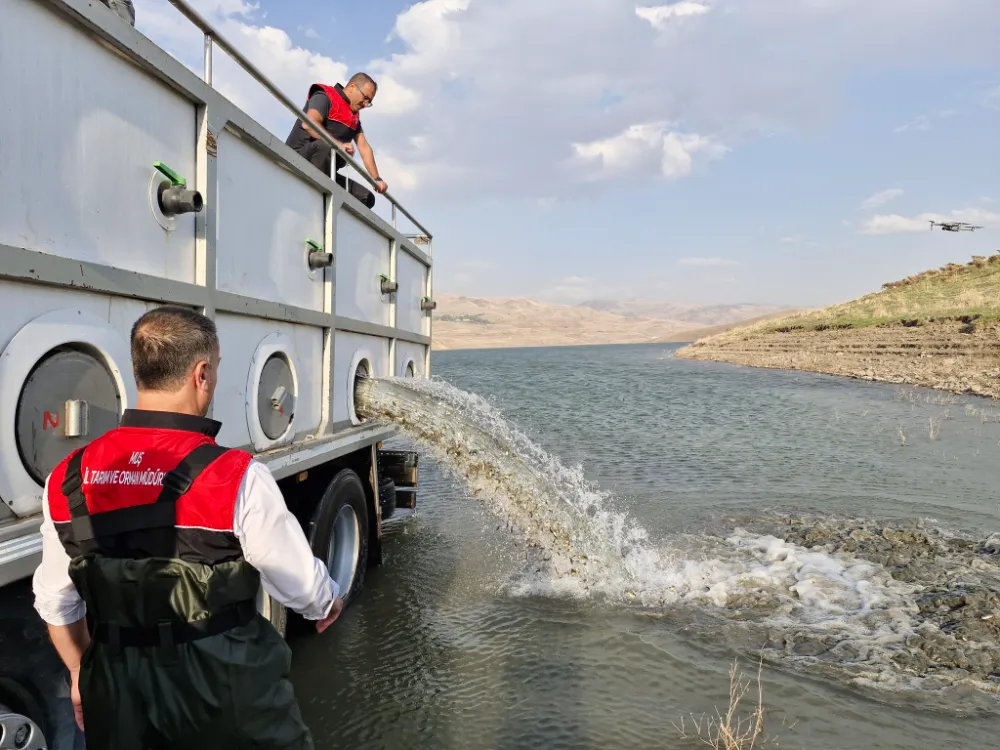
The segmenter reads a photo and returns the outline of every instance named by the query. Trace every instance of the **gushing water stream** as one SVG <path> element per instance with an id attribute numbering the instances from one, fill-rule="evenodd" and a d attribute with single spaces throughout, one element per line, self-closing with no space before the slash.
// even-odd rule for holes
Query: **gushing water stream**
<path id="1" fill-rule="evenodd" d="M 511 586 L 511 593 L 589 597 L 654 614 L 682 610 L 696 615 L 691 626 L 785 665 L 844 680 L 856 686 L 904 693 L 912 698 L 971 689 L 983 699 L 1000 691 L 1000 536 L 979 540 L 956 536 L 920 523 L 889 525 L 853 518 L 744 517 L 722 518 L 701 533 L 680 533 L 655 541 L 628 515 L 621 501 L 586 480 L 581 467 L 568 468 L 529 439 L 484 399 L 437 381 L 414 379 L 365 379 L 356 388 L 357 410 L 365 418 L 390 420 L 464 482 L 472 496 L 481 500 L 526 546 L 527 562 L 523 578 Z"/>

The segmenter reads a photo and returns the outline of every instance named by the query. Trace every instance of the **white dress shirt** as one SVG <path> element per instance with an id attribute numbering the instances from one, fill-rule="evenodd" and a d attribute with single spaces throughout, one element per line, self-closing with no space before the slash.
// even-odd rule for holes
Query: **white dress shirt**
<path id="1" fill-rule="evenodd" d="M 253 460 L 246 471 L 235 503 L 233 530 L 239 541 L 246 561 L 260 572 L 262 587 L 279 602 L 309 620 L 319 620 L 328 615 L 340 590 L 323 563 L 315 557 L 297 520 L 288 510 L 283 497 L 270 471 L 262 464 Z M 70 559 L 59 539 L 49 511 L 47 478 L 43 497 L 42 560 L 33 577 L 35 607 L 42 619 L 51 625 L 67 625 L 82 619 L 86 612 L 86 607 L 68 574 Z"/>

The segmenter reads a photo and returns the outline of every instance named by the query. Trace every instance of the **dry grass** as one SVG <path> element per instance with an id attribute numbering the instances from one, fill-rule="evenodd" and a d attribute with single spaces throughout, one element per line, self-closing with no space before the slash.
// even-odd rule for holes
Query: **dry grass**
<path id="1" fill-rule="evenodd" d="M 851 301 L 819 310 L 808 311 L 782 318 L 763 321 L 751 326 L 739 327 L 708 340 L 719 342 L 734 339 L 746 339 L 763 333 L 854 328 L 893 323 L 914 326 L 938 320 L 959 320 L 973 326 L 977 320 L 1000 319 L 1000 252 L 990 257 L 974 256 L 969 264 L 950 264 L 883 285 L 882 290 Z"/>
<path id="2" fill-rule="evenodd" d="M 1000 411 L 995 409 L 979 408 L 972 404 L 965 404 L 964 411 L 967 416 L 974 417 L 979 416 L 981 424 L 994 423 L 1000 422 Z"/>
<path id="3" fill-rule="evenodd" d="M 929 430 L 928 434 L 931 441 L 935 441 L 938 439 L 940 432 L 940 420 L 931 417 L 928 421 L 929 425 Z"/>
<path id="4" fill-rule="evenodd" d="M 729 702 L 725 714 L 716 710 L 715 716 L 703 715 L 699 717 L 681 718 L 680 726 L 673 724 L 680 734 L 681 739 L 697 739 L 703 744 L 719 750 L 749 750 L 769 744 L 777 744 L 776 737 L 770 737 L 765 734 L 764 720 L 765 712 L 761 679 L 762 661 L 758 664 L 757 683 L 757 704 L 752 710 L 744 711 L 740 707 L 751 686 L 751 681 L 738 671 L 738 665 L 735 659 L 730 672 Z M 692 724 L 691 733 L 686 727 L 688 721 Z"/>
<path id="5" fill-rule="evenodd" d="M 901 401 L 906 401 L 912 404 L 949 405 L 957 404 L 961 402 L 961 398 L 959 395 L 950 393 L 923 393 L 911 388 L 896 388 L 895 399 Z"/>

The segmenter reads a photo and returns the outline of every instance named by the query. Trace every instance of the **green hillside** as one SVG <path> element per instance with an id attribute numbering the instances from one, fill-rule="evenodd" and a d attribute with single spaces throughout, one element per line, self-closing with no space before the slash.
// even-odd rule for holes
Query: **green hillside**
<path id="1" fill-rule="evenodd" d="M 882 324 L 900 323 L 911 326 L 943 320 L 960 320 L 967 322 L 1000 318 L 1000 252 L 990 257 L 976 256 L 967 265 L 949 264 L 938 269 L 929 270 L 902 280 L 884 284 L 882 290 L 851 301 L 826 308 L 768 321 L 750 327 L 738 328 L 721 336 L 726 337 L 754 331 L 758 333 L 856 328 Z"/>

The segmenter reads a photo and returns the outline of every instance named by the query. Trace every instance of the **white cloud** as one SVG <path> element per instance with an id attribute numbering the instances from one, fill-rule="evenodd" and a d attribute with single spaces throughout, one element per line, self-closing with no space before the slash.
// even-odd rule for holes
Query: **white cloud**
<path id="1" fill-rule="evenodd" d="M 540 295 L 543 299 L 570 304 L 579 303 L 596 297 L 600 286 L 591 277 L 569 276 L 554 281 L 552 285 L 542 291 Z"/>
<path id="2" fill-rule="evenodd" d="M 394 52 L 372 61 L 338 59 L 307 37 L 297 46 L 255 6 L 240 0 L 199 0 L 197 8 L 297 102 L 316 79 L 340 80 L 357 66 L 373 73 L 380 83 L 379 99 L 362 117 L 378 158 L 388 153 L 414 177 L 423 194 L 433 199 L 435 190 L 453 191 L 455 177 L 471 180 L 477 192 L 522 193 L 525 184 L 546 184 L 545 193 L 564 195 L 580 171 L 562 168 L 580 161 L 576 144 L 592 155 L 576 165 L 602 174 L 625 166 L 623 174 L 682 176 L 729 148 L 776 133 L 813 131 L 830 126 L 843 104 L 843 89 L 857 72 L 913 65 L 995 67 L 1000 60 L 990 22 L 996 17 L 996 0 L 962 0 L 962 13 L 940 0 L 736 0 L 668 3 L 580 0 L 426 0 L 407 7 L 384 32 L 392 36 Z M 146 0 L 136 20 L 140 30 L 196 71 L 201 69 L 202 37 L 166 0 Z M 215 75 L 221 89 L 280 139 L 287 135 L 293 117 L 218 53 Z M 710 22 L 683 23 L 685 32 L 665 43 L 650 39 L 649 27 L 669 28 L 699 17 Z M 685 123 L 652 134 L 651 142 L 626 136 L 636 124 Z M 615 107 L 599 106 L 605 91 L 615 94 Z M 385 174 L 394 186 L 406 181 Z"/>
<path id="3" fill-rule="evenodd" d="M 419 174 L 420 170 L 419 165 L 407 164 L 394 157 L 391 152 L 383 150 L 377 157 L 380 177 L 384 174 L 388 182 L 391 178 L 390 191 L 400 192 L 415 191 L 420 184 Z"/>
<path id="4" fill-rule="evenodd" d="M 586 143 L 572 143 L 576 160 L 587 167 L 589 178 L 594 179 L 616 177 L 642 171 L 651 172 L 654 164 L 662 176 L 672 179 L 688 176 L 693 171 L 695 156 L 701 156 L 706 160 L 722 158 L 728 148 L 708 137 L 668 130 L 666 123 L 650 123 L 630 126 L 619 135 Z"/>
<path id="5" fill-rule="evenodd" d="M 876 215 L 865 222 L 859 233 L 873 235 L 880 235 L 925 231 L 929 228 L 929 220 L 918 217 L 906 217 L 896 214 L 890 215 Z"/>
<path id="6" fill-rule="evenodd" d="M 784 244 L 799 244 L 805 241 L 805 237 L 802 235 L 794 235 L 780 238 L 780 242 Z"/>
<path id="7" fill-rule="evenodd" d="M 934 129 L 933 119 L 939 120 L 953 118 L 960 114 L 959 110 L 949 109 L 944 109 L 929 115 L 923 114 L 904 124 L 899 126 L 894 129 L 894 133 L 911 132 L 926 132 Z"/>
<path id="8" fill-rule="evenodd" d="M 420 94 L 420 118 L 385 122 L 391 140 L 426 135 L 428 157 L 468 166 L 480 191 L 520 192 L 525 184 L 578 179 L 582 166 L 591 177 L 684 175 L 697 168 L 700 159 L 765 135 L 828 127 L 843 105 L 842 91 L 858 70 L 953 60 L 997 61 L 996 41 L 986 31 L 995 0 L 966 0 L 961 19 L 937 0 L 767 0 L 728 0 L 724 3 L 700 2 L 623 4 L 620 0 L 549 0 L 541 4 L 535 0 L 425 0 L 410 7 L 398 17 L 391 36 L 402 49 L 378 63 L 379 69 Z M 650 40 L 647 25 L 667 28 L 700 18 L 712 22 L 684 23 L 684 33 L 665 44 Z M 614 94 L 615 107 L 601 106 L 606 92 Z M 715 150 L 696 140 L 710 133 Z M 659 132 L 656 123 L 684 123 Z M 887 39 L 883 29 L 891 25 L 895 32 Z"/>
<path id="9" fill-rule="evenodd" d="M 423 72 L 432 72 L 440 76 L 442 66 L 446 69 L 451 68 L 447 58 L 449 50 L 463 46 L 462 30 L 457 17 L 469 8 L 470 0 L 427 0 L 414 4 L 398 15 L 393 29 L 385 41 L 397 39 L 405 43 L 409 51 L 392 56 L 391 65 L 405 75 L 419 75 Z M 460 70 L 456 65 L 451 72 Z"/>
<path id="10" fill-rule="evenodd" d="M 231 20 L 224 25 L 232 42 L 294 101 L 301 99 L 304 103 L 309 86 L 315 82 L 345 83 L 351 72 L 346 64 L 294 44 L 286 32 L 275 27 L 257 26 Z M 257 106 L 255 111 L 273 113 L 268 119 L 281 121 L 284 127 L 276 132 L 283 137 L 291 125 L 290 114 L 261 87 L 251 84 L 245 73 L 235 71 L 235 65 L 225 55 L 217 55 L 216 74 L 224 66 L 233 73 L 222 77 L 236 98 L 250 106 Z M 413 111 L 419 105 L 419 94 L 401 85 L 389 75 L 380 79 L 375 108 L 361 115 L 363 120 L 386 115 L 399 115 Z M 235 83 L 242 78 L 243 84 Z"/>
<path id="11" fill-rule="evenodd" d="M 665 30 L 672 21 L 682 18 L 706 14 L 712 9 L 703 3 L 686 0 L 669 5 L 657 6 L 636 6 L 635 11 L 636 15 L 647 21 L 658 30 Z"/>
<path id="12" fill-rule="evenodd" d="M 911 121 L 895 128 L 894 132 L 899 133 L 912 131 L 915 132 L 924 132 L 932 130 L 933 126 L 928 115 L 920 115 Z"/>
<path id="13" fill-rule="evenodd" d="M 890 202 L 904 194 L 904 190 L 896 188 L 884 190 L 876 193 L 864 201 L 861 205 L 861 209 L 868 210 L 876 208 L 886 204 Z"/>
<path id="14" fill-rule="evenodd" d="M 495 270 L 496 266 L 493 262 L 481 259 L 464 257 L 456 260 L 441 269 L 441 276 L 437 279 L 441 288 L 460 290 L 469 285 L 480 283 L 485 275 Z"/>
<path id="15" fill-rule="evenodd" d="M 982 101 L 983 106 L 991 109 L 1000 110 L 1000 87 L 998 87 L 988 92 L 983 96 Z"/>
<path id="16" fill-rule="evenodd" d="M 689 257 L 678 260 L 678 264 L 686 266 L 701 267 L 713 267 L 736 266 L 741 265 L 739 261 L 715 257 Z"/>
<path id="17" fill-rule="evenodd" d="M 896 214 L 886 215 L 877 215 L 872 217 L 861 226 L 860 233 L 870 235 L 886 235 L 903 233 L 926 232 L 931 228 L 930 222 L 962 222 L 987 227 L 1000 225 L 1000 214 L 974 208 L 955 210 L 947 214 L 937 213 L 924 213 L 917 216 L 908 217 Z"/>
<path id="18" fill-rule="evenodd" d="M 364 112 L 362 116 L 373 117 L 380 117 L 384 115 L 401 115 L 414 112 L 420 106 L 420 96 L 418 92 L 402 85 L 392 77 L 384 76 L 378 78 L 378 92 L 376 96 L 376 102 L 372 110 Z"/>
<path id="19" fill-rule="evenodd" d="M 198 10 L 224 34 L 241 53 L 256 65 L 294 101 L 301 98 L 304 102 L 308 87 L 315 82 L 345 82 L 350 72 L 345 63 L 293 43 L 286 30 L 253 22 L 258 7 L 238 0 L 211 0 L 199 5 Z M 287 110 L 244 72 L 220 49 L 214 55 L 213 82 L 241 107 L 256 108 L 249 113 L 283 138 L 291 124 Z M 183 62 L 199 72 L 202 46 L 200 33 L 163 0 L 151 0 L 136 17 L 141 30 Z M 367 114 L 404 114 L 412 111 L 419 105 L 419 96 L 390 77 L 379 79 L 378 107 Z M 307 38 L 318 38 L 318 33 L 311 27 L 304 32 Z"/>

